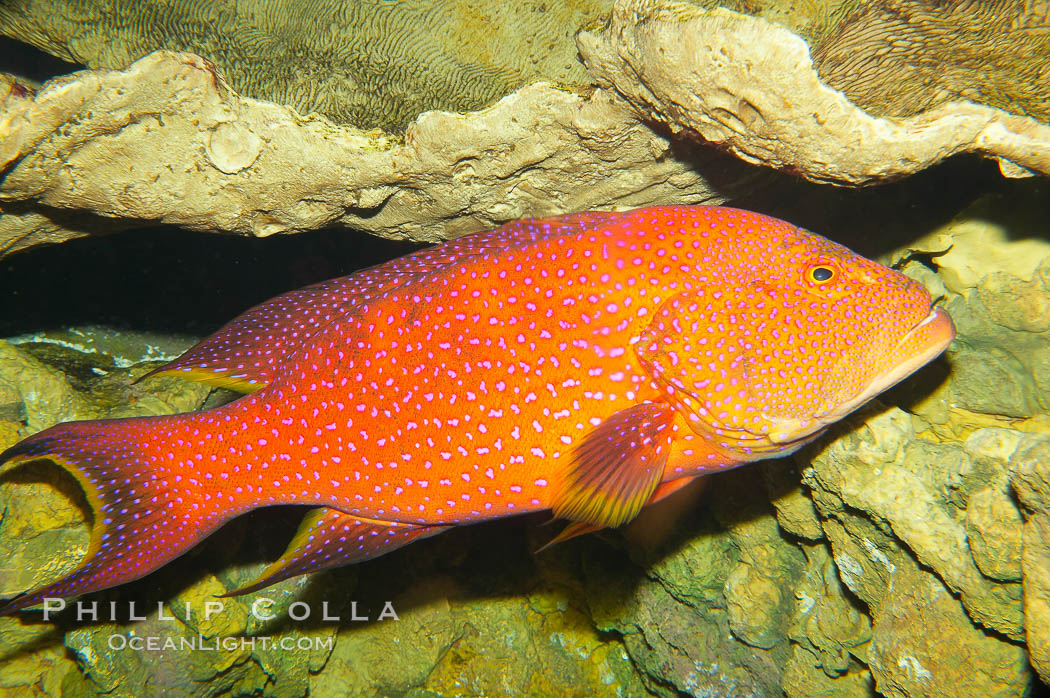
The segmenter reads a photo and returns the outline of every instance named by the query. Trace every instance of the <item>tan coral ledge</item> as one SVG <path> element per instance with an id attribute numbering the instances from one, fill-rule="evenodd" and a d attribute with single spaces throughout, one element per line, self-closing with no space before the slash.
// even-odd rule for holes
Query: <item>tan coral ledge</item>
<path id="1" fill-rule="evenodd" d="M 336 125 L 323 118 L 235 94 L 206 60 L 191 54 L 154 52 L 122 71 L 85 71 L 53 80 L 35 95 L 10 80 L 0 106 L 0 255 L 43 243 L 157 221 L 202 230 L 261 236 L 340 225 L 389 237 L 436 242 L 517 218 L 595 208 L 624 208 L 653 204 L 720 202 L 754 179 L 754 169 L 719 152 L 726 149 L 748 163 L 763 164 L 821 182 L 856 185 L 904 176 L 960 152 L 997 156 L 1006 175 L 1050 174 L 1050 126 L 985 106 L 957 101 L 909 118 L 874 118 L 819 81 L 803 39 L 765 20 L 723 10 L 706 11 L 684 4 L 626 0 L 617 3 L 607 29 L 578 36 L 579 51 L 601 87 L 587 97 L 540 82 L 523 88 L 483 110 L 469 113 L 426 112 L 410 125 L 403 138 Z M 645 125 L 655 121 L 720 148 L 674 149 L 666 136 Z"/>
<path id="2" fill-rule="evenodd" d="M 541 83 L 523 88 L 486 109 L 466 114 L 427 111 L 409 127 L 402 142 L 381 132 L 337 126 L 318 116 L 301 116 L 291 108 L 235 95 L 207 61 L 195 55 L 160 51 L 147 55 L 124 71 L 84 71 L 53 80 L 34 96 L 13 84 L 0 106 L 0 165 L 6 174 L 0 187 L 0 253 L 107 229 L 158 222 L 194 229 L 264 236 L 340 224 L 388 237 L 435 241 L 490 227 L 514 218 L 606 206 L 635 207 L 655 202 L 692 203 L 721 200 L 695 168 L 706 166 L 703 160 L 686 163 L 667 157 L 670 142 L 636 121 L 621 100 L 600 91 L 588 98 Z M 705 161 L 724 174 L 727 158 L 710 152 Z M 119 220 L 98 220 L 84 212 Z"/>
<path id="3" fill-rule="evenodd" d="M 667 124 L 675 132 L 691 133 L 729 150 L 746 161 L 800 174 L 808 180 L 856 186 L 915 173 L 957 153 L 972 152 L 1000 158 L 1002 171 L 1009 176 L 1050 173 L 1050 126 L 983 105 L 957 100 L 909 118 L 875 118 L 854 105 L 842 93 L 823 84 L 814 67 L 807 44 L 789 30 L 765 20 L 722 9 L 703 11 L 689 4 L 628 0 L 616 4 L 609 27 L 599 33 L 582 33 L 577 41 L 586 65 L 603 86 L 612 87 L 647 118 Z"/>

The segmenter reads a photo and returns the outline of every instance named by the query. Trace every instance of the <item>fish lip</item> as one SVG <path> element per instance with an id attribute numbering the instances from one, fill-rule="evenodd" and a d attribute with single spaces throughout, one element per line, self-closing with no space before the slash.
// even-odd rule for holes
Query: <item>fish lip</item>
<path id="1" fill-rule="evenodd" d="M 894 347 L 899 348 L 911 340 L 925 327 L 932 324 L 938 325 L 931 333 L 931 340 L 925 348 L 876 377 L 856 396 L 825 413 L 805 420 L 794 419 L 786 421 L 768 435 L 771 442 L 779 444 L 785 444 L 805 439 L 846 416 L 874 397 L 900 382 L 944 352 L 954 339 L 956 331 L 950 316 L 941 308 L 933 307 L 928 315 L 908 331 Z"/>

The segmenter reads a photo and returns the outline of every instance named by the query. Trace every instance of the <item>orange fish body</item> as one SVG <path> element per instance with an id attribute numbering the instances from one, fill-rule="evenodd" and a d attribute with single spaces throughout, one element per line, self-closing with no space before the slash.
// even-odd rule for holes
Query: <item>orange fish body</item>
<path id="1" fill-rule="evenodd" d="M 918 283 L 818 236 L 767 216 L 726 208 L 676 206 L 521 221 L 437 246 L 369 270 L 287 294 L 249 311 L 160 371 L 251 392 L 226 406 L 196 414 L 61 424 L 28 438 L 0 455 L 0 462 L 50 458 L 77 475 L 97 513 L 86 563 L 68 577 L 9 601 L 2 612 L 131 581 L 181 554 L 233 516 L 271 503 L 314 506 L 285 555 L 242 593 L 294 575 L 369 558 L 455 525 L 544 509 L 573 522 L 575 532 L 620 524 L 699 474 L 794 451 L 836 420 L 940 354 L 955 334 L 951 322 Z"/>

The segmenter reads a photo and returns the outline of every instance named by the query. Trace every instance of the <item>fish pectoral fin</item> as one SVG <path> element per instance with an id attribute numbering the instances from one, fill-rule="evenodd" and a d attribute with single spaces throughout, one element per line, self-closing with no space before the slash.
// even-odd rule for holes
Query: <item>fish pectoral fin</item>
<path id="1" fill-rule="evenodd" d="M 701 289 L 675 294 L 663 302 L 651 316 L 649 323 L 634 345 L 634 351 L 641 364 L 660 387 L 664 400 L 673 405 L 687 420 L 692 431 L 711 437 L 710 417 L 707 413 L 706 399 L 722 385 L 747 385 L 748 351 L 740 347 L 736 352 L 720 352 L 716 361 L 705 357 L 716 344 L 726 338 L 722 328 L 734 324 L 731 294 L 706 293 Z"/>
<path id="2" fill-rule="evenodd" d="M 250 593 L 291 577 L 358 562 L 380 556 L 417 540 L 445 531 L 449 526 L 423 526 L 367 519 L 331 508 L 321 507 L 312 510 L 306 515 L 282 557 L 265 569 L 257 580 L 220 596 L 227 597 Z"/>
<path id="3" fill-rule="evenodd" d="M 622 410 L 604 421 L 588 434 L 575 450 L 567 476 L 555 496 L 552 507 L 554 515 L 600 528 L 620 526 L 633 518 L 649 500 L 662 479 L 670 447 L 674 411 L 672 407 L 659 403 L 643 403 Z"/>

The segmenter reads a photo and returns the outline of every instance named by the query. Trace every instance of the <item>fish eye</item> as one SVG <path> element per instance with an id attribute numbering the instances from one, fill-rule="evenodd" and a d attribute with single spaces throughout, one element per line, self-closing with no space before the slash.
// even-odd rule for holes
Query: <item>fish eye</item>
<path id="1" fill-rule="evenodd" d="M 829 282 L 834 278 L 836 274 L 835 270 L 831 267 L 823 265 L 817 265 L 809 268 L 807 275 L 808 280 L 816 284 L 821 284 Z"/>

